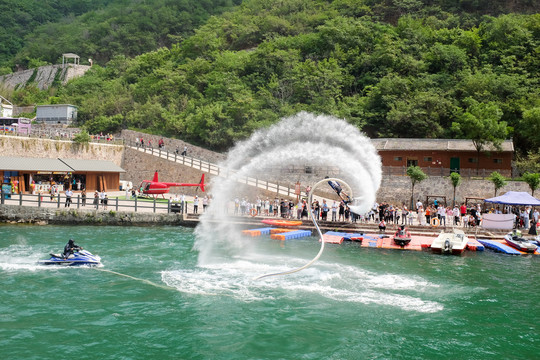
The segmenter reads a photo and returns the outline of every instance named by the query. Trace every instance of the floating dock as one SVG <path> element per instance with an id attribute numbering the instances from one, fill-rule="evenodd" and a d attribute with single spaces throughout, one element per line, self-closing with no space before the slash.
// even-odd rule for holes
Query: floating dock
<path id="1" fill-rule="evenodd" d="M 540 253 L 538 249 L 533 253 L 529 253 L 521 251 L 512 247 L 508 245 L 503 241 L 495 240 L 491 240 L 479 239 L 478 241 L 482 244 L 486 246 L 486 247 L 495 251 L 513 255 L 525 255 L 529 254 L 540 255 Z"/>
<path id="2" fill-rule="evenodd" d="M 256 229 L 244 230 L 242 232 L 243 235 L 255 237 L 263 235 L 267 235 L 274 229 L 271 227 L 267 227 L 265 228 L 260 228 Z"/>
<path id="3" fill-rule="evenodd" d="M 283 240 L 281 241 L 304 237 L 311 236 L 311 231 L 307 230 L 296 230 L 294 231 L 286 232 L 279 234 L 274 234 L 270 235 L 271 239 L 279 240 Z"/>
<path id="4" fill-rule="evenodd" d="M 474 239 L 469 239 L 468 243 L 467 244 L 467 249 L 471 251 L 483 251 L 485 250 L 485 246 L 481 243 L 478 241 Z"/>
<path id="5" fill-rule="evenodd" d="M 340 244 L 345 240 L 350 241 L 362 241 L 363 238 L 363 234 L 359 233 L 353 233 L 339 232 L 329 231 L 324 234 L 323 235 L 323 239 L 325 243 L 329 243 Z"/>
<path id="6" fill-rule="evenodd" d="M 275 228 L 270 230 L 270 234 L 278 234 L 288 232 L 296 231 L 295 229 L 285 228 Z"/>

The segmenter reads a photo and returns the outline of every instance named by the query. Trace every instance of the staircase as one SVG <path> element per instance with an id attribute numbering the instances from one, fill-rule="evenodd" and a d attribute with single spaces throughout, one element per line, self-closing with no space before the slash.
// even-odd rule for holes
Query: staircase
<path id="1" fill-rule="evenodd" d="M 157 149 L 138 145 L 134 142 L 130 142 L 126 141 L 125 146 L 137 151 L 152 155 L 170 161 L 199 170 L 208 174 L 228 178 L 235 180 L 239 183 L 244 184 L 285 196 L 292 197 L 296 197 L 295 189 L 283 185 L 271 183 L 257 178 L 238 176 L 236 171 L 218 166 L 218 165 L 203 160 L 177 154 L 176 152 L 172 152 L 158 148 Z M 301 191 L 300 197 L 307 197 L 306 193 Z"/>

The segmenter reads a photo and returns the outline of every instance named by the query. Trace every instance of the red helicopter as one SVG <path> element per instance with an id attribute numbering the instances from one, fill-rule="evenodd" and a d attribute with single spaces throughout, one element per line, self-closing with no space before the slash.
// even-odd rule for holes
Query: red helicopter
<path id="1" fill-rule="evenodd" d="M 148 180 L 143 180 L 139 187 L 139 193 L 146 195 L 151 195 L 153 196 L 161 194 L 162 195 L 169 192 L 171 186 L 181 186 L 179 187 L 188 186 L 195 186 L 200 188 L 204 193 L 205 189 L 204 178 L 204 174 L 202 174 L 201 180 L 199 184 L 187 183 L 159 182 L 158 177 L 158 171 L 156 171 L 152 181 Z"/>

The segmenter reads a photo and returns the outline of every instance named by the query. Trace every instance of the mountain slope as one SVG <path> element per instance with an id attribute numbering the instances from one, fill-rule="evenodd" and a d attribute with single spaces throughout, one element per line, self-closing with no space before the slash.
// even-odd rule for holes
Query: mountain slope
<path id="1" fill-rule="evenodd" d="M 245 138 L 255 130 L 301 110 L 331 114 L 345 118 L 374 137 L 465 137 L 454 124 L 473 118 L 490 118 L 496 123 L 509 125 L 520 151 L 540 148 L 540 135 L 533 125 L 540 120 L 539 54 L 540 44 L 540 15 L 508 14 L 496 16 L 483 16 L 462 11 L 454 13 L 442 11 L 435 1 L 424 1 L 431 6 L 402 15 L 396 6 L 384 8 L 385 2 L 281 0 L 272 1 L 248 0 L 235 11 L 214 17 L 179 45 L 144 54 L 133 59 L 121 56 L 113 59 L 105 68 L 95 67 L 84 77 L 71 82 L 57 94 L 63 102 L 79 104 L 79 117 L 91 131 L 108 131 L 124 127 L 130 127 L 165 133 L 215 149 L 225 150 L 235 141 Z M 419 0 L 396 4 L 423 4 Z"/>

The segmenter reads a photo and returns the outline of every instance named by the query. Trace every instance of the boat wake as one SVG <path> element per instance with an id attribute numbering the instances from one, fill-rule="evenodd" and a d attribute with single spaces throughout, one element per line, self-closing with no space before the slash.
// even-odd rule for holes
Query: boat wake
<path id="1" fill-rule="evenodd" d="M 278 272 L 305 263 L 305 259 L 280 258 L 275 260 L 280 266 L 256 263 L 248 260 L 239 260 L 231 262 L 208 265 L 194 269 L 175 270 L 162 272 L 162 281 L 169 286 L 187 294 L 211 296 L 229 296 L 245 302 L 272 300 L 301 300 L 308 296 L 314 297 L 318 296 L 329 301 L 366 304 L 376 304 L 382 306 L 397 307 L 403 310 L 425 313 L 433 313 L 445 309 L 441 303 L 423 298 L 437 297 L 439 285 L 430 283 L 419 277 L 383 274 L 378 274 L 353 266 L 319 261 L 317 267 L 308 268 L 292 277 L 269 278 L 264 281 L 253 281 L 251 273 Z"/>

